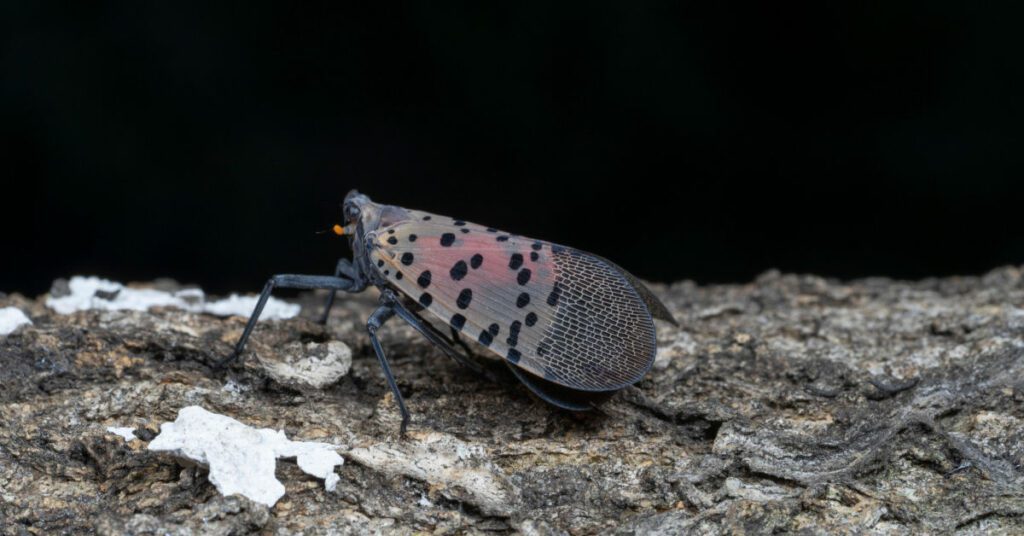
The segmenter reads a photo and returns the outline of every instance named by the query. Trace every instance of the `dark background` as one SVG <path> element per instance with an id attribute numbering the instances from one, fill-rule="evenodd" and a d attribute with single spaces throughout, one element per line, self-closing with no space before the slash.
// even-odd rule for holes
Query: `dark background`
<path id="1" fill-rule="evenodd" d="M 713 2 L 470 3 L 390 6 L 244 2 L 231 5 L 42 6 L 33 1 L 0 6 L 0 153 L 3 163 L 3 258 L 0 262 L 0 290 L 40 293 L 57 277 L 93 273 L 125 281 L 170 276 L 215 292 L 256 291 L 271 272 L 326 273 L 348 248 L 335 236 L 313 234 L 339 220 L 338 202 L 353 187 L 378 200 L 450 215 L 600 253 L 648 280 L 742 281 L 770 268 L 848 278 L 880 274 L 903 278 L 982 272 L 1002 264 L 1024 262 L 1020 220 L 1024 164 L 1020 16 L 972 2 L 731 3 Z"/>

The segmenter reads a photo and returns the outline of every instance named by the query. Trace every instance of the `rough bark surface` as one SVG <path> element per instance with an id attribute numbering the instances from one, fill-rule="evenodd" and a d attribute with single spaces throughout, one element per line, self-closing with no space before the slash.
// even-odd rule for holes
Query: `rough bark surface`
<path id="1" fill-rule="evenodd" d="M 808 531 L 814 533 L 1024 533 L 1024 282 L 1020 268 L 1005 268 L 982 276 L 906 282 L 879 279 L 839 282 L 808 276 L 766 274 L 750 284 L 700 287 L 688 282 L 654 288 L 681 322 L 679 329 L 659 322 L 659 357 L 647 379 L 615 396 L 599 413 L 573 416 L 536 401 L 499 366 L 491 366 L 500 383 L 490 382 L 447 358 L 408 327 L 394 320 L 382 330 L 384 345 L 414 418 L 407 439 L 398 438 L 399 417 L 362 326 L 375 301 L 371 292 L 340 303 L 326 328 L 313 322 L 322 296 L 302 295 L 303 318 L 259 324 L 243 362 L 222 373 L 208 366 L 228 353 L 245 322 L 169 309 L 144 312 L 87 311 L 63 316 L 16 294 L 0 298 L 0 305 L 22 308 L 34 321 L 0 340 L 0 525 L 4 534 L 60 533 L 161 534 L 500 532 L 590 534 L 762 533 Z M 272 509 L 237 496 L 222 498 L 206 479 L 206 470 L 145 449 L 161 423 L 174 420 L 180 407 L 196 404 L 254 426 L 284 429 L 289 438 L 336 443 L 346 460 L 334 493 L 287 461 L 277 471 L 288 492 Z M 285 361 L 288 347 L 342 340 L 354 349 L 352 371 L 325 389 L 302 389 L 273 381 L 260 361 Z M 128 442 L 106 431 L 106 426 L 132 426 L 140 439 Z"/>

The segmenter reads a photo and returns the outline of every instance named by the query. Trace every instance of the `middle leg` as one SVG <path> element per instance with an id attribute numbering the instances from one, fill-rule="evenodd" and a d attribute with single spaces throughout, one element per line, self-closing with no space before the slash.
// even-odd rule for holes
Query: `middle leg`
<path id="1" fill-rule="evenodd" d="M 349 260 L 345 258 L 341 258 L 338 262 L 334 273 L 334 277 L 343 277 L 352 280 L 355 288 L 348 291 L 350 292 L 357 292 L 365 288 L 366 284 L 363 278 Z M 327 323 L 328 318 L 336 297 L 337 290 L 332 288 L 325 304 L 324 310 L 318 322 L 322 325 Z"/>

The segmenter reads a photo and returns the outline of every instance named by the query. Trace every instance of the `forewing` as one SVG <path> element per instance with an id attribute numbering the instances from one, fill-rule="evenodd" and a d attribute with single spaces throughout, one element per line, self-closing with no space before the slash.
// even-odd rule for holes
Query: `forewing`
<path id="1" fill-rule="evenodd" d="M 425 307 L 427 311 L 514 364 L 548 380 L 577 390 L 598 391 L 618 389 L 638 381 L 652 364 L 655 351 L 655 331 L 650 312 L 644 300 L 627 275 L 610 262 L 584 252 L 429 213 L 410 211 L 411 219 L 378 231 L 371 259 L 393 286 Z"/>

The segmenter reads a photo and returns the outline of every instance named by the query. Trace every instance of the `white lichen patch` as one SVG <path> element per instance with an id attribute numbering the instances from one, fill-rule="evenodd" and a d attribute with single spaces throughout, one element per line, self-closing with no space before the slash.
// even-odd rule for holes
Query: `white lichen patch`
<path id="1" fill-rule="evenodd" d="M 339 341 L 332 341 L 325 343 L 293 343 L 286 346 L 280 354 L 284 360 L 271 359 L 260 355 L 259 361 L 269 376 L 280 383 L 299 389 L 322 389 L 336 382 L 348 372 L 352 363 L 352 351 L 347 345 Z"/>
<path id="2" fill-rule="evenodd" d="M 19 309 L 15 307 L 5 307 L 0 309 L 0 336 L 5 336 L 13 332 L 19 327 L 23 325 L 28 325 L 32 324 L 31 320 Z"/>
<path id="3" fill-rule="evenodd" d="M 148 446 L 149 450 L 170 452 L 208 467 L 210 480 L 222 495 L 240 494 L 252 500 L 272 507 L 285 493 L 285 487 L 275 477 L 276 458 L 294 458 L 300 469 L 309 474 L 325 480 L 325 489 L 333 491 L 339 479 L 333 468 L 344 463 L 335 446 L 326 443 L 291 441 L 279 430 L 253 428 L 227 416 L 212 413 L 198 406 L 188 406 L 180 410 L 177 419 L 172 423 L 162 423 L 160 433 Z"/>
<path id="4" fill-rule="evenodd" d="M 249 295 L 243 296 L 232 294 L 226 298 L 204 303 L 202 312 L 219 316 L 249 316 L 253 311 L 258 300 L 258 295 Z M 261 314 L 260 319 L 285 319 L 292 318 L 298 315 L 301 309 L 299 305 L 285 302 L 271 297 L 267 302 Z"/>
<path id="5" fill-rule="evenodd" d="M 379 443 L 366 447 L 354 448 L 347 453 L 348 458 L 382 473 L 405 476 L 426 482 L 433 488 L 449 499 L 467 502 L 477 506 L 484 514 L 504 516 L 511 515 L 515 507 L 512 486 L 502 475 L 502 471 L 487 458 L 481 446 L 469 444 L 446 434 L 431 432 L 422 434 L 410 433 L 410 439 L 397 443 Z"/>
<path id="6" fill-rule="evenodd" d="M 130 427 L 107 427 L 106 430 L 108 432 L 117 435 L 121 437 L 126 441 L 131 441 L 137 438 L 134 434 L 134 428 Z"/>
<path id="7" fill-rule="evenodd" d="M 45 300 L 48 307 L 61 314 L 68 314 L 78 311 L 94 309 L 109 310 L 133 310 L 144 311 L 154 307 L 175 307 L 190 312 L 205 313 L 221 316 L 247 316 L 251 314 L 258 299 L 255 295 L 242 296 L 232 295 L 222 300 L 208 301 L 201 289 L 187 289 L 171 292 L 154 289 L 127 287 L 120 283 L 95 277 L 73 276 L 68 283 L 68 294 L 60 296 L 50 296 Z M 264 308 L 260 319 L 289 319 L 299 314 L 301 306 L 270 298 Z"/>

